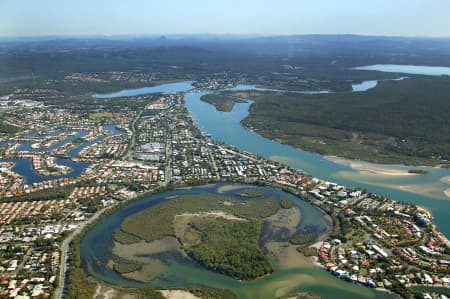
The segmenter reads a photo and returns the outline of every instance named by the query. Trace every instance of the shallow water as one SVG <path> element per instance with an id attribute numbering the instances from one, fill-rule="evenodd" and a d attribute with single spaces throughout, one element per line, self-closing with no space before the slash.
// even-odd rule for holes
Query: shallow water
<path id="1" fill-rule="evenodd" d="M 220 184 L 206 187 L 194 187 L 188 190 L 180 189 L 148 197 L 129 204 L 113 214 L 106 217 L 83 238 L 81 245 L 81 251 L 82 265 L 87 272 L 97 278 L 106 282 L 119 285 L 133 287 L 139 286 L 164 287 L 171 287 L 189 285 L 204 285 L 230 289 L 241 298 L 273 298 L 293 292 L 306 291 L 312 291 L 326 298 L 393 298 L 388 294 L 339 280 L 322 269 L 313 265 L 281 269 L 277 266 L 274 274 L 248 282 L 241 282 L 226 276 L 218 274 L 200 267 L 176 254 L 169 253 L 152 256 L 163 263 L 167 270 L 150 283 L 141 283 L 125 279 L 105 265 L 112 257 L 113 233 L 126 217 L 160 202 L 170 200 L 173 196 L 187 194 L 218 194 L 239 199 L 235 194 L 236 190 L 226 191 L 222 188 L 223 193 L 218 193 L 219 187 L 228 185 Z M 322 212 L 308 203 L 278 189 L 251 186 L 251 188 L 264 192 L 264 197 L 290 198 L 301 211 L 302 217 L 297 229 L 301 229 L 308 225 L 314 225 L 321 231 L 326 230 L 331 224 Z M 243 188 L 248 189 L 249 185 Z"/>
<path id="2" fill-rule="evenodd" d="M 351 69 L 360 70 L 375 71 L 396 73 L 400 73 L 420 75 L 439 76 L 445 75 L 450 76 L 450 67 L 434 66 L 405 65 L 387 64 L 378 64 L 374 65 L 355 67 Z"/>

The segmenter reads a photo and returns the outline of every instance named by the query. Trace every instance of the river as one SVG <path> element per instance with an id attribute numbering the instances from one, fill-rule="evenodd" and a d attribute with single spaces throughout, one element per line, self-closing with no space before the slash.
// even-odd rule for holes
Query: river
<path id="1" fill-rule="evenodd" d="M 352 69 L 359 70 L 375 71 L 395 73 L 399 73 L 419 75 L 436 76 L 444 76 L 442 75 L 450 76 L 450 67 L 436 66 L 407 65 L 383 64 L 377 64 L 375 65 L 361 66 L 352 68 Z"/>
<path id="2" fill-rule="evenodd" d="M 211 105 L 200 100 L 201 95 L 209 93 L 209 91 L 197 92 L 187 92 L 193 88 L 190 81 L 145 88 L 124 90 L 111 94 L 95 95 L 102 98 L 122 96 L 134 96 L 142 93 L 170 92 L 172 87 L 177 91 L 186 91 L 185 98 L 186 106 L 192 115 L 197 126 L 204 132 L 211 135 L 211 139 L 235 146 L 240 149 L 254 153 L 266 158 L 282 162 L 294 168 L 301 169 L 321 179 L 336 182 L 343 185 L 364 188 L 374 193 L 380 194 L 393 199 L 409 202 L 425 207 L 432 212 L 437 226 L 450 239 L 450 198 L 446 196 L 444 192 L 450 189 L 450 169 L 427 167 L 413 167 L 401 165 L 383 165 L 351 160 L 328 157 L 294 148 L 268 139 L 248 130 L 241 125 L 240 121 L 247 116 L 252 100 L 245 103 L 236 103 L 231 112 L 222 112 L 217 110 Z M 362 92 L 376 86 L 376 81 L 372 80 L 353 85 L 354 91 Z M 246 85 L 239 85 L 229 90 L 263 90 L 280 91 L 273 89 L 267 89 Z M 408 175 L 407 173 L 411 168 L 424 170 L 429 172 L 425 175 Z M 330 91 L 298 91 L 298 93 L 327 93 Z M 423 71 L 430 73 L 434 71 L 434 67 L 422 67 Z M 400 70 L 406 71 L 409 66 L 399 66 Z M 402 80 L 407 78 L 403 77 L 396 80 Z"/>
<path id="3" fill-rule="evenodd" d="M 226 191 L 220 191 L 224 186 L 229 188 L 229 184 L 219 184 L 172 191 L 141 199 L 126 206 L 105 218 L 86 234 L 81 243 L 81 250 L 82 266 L 90 274 L 99 279 L 108 283 L 131 287 L 154 287 L 163 288 L 190 285 L 204 285 L 229 289 L 235 293 L 241 298 L 249 298 L 270 299 L 290 293 L 299 292 L 313 292 L 327 298 L 393 298 L 393 296 L 385 292 L 381 292 L 361 286 L 345 282 L 333 276 L 324 270 L 310 263 L 289 267 L 281 267 L 274 260 L 275 273 L 249 282 L 243 282 L 205 269 L 176 254 L 167 253 L 149 257 L 162 263 L 165 269 L 152 282 L 142 283 L 125 279 L 107 266 L 112 257 L 113 237 L 114 230 L 121 224 L 126 217 L 151 206 L 169 200 L 175 196 L 189 194 L 218 194 L 240 200 L 234 193 L 240 189 L 249 189 L 234 185 Z M 319 231 L 323 231 L 329 224 L 322 212 L 308 203 L 280 190 L 266 187 L 252 187 L 252 189 L 263 192 L 265 198 L 290 198 L 301 211 L 302 217 L 297 229 L 300 230 L 308 225 L 314 225 Z"/>
<path id="4" fill-rule="evenodd" d="M 399 165 L 380 165 L 349 160 L 333 159 L 287 146 L 265 138 L 242 127 L 240 121 L 247 116 L 252 101 L 236 104 L 231 112 L 219 112 L 211 105 L 201 101 L 200 97 L 209 92 L 187 92 L 185 96 L 186 106 L 192 115 L 197 126 L 204 132 L 211 135 L 212 139 L 236 146 L 240 149 L 254 153 L 269 159 L 276 160 L 305 171 L 319 178 L 336 182 L 343 185 L 360 187 L 396 200 L 402 200 L 423 206 L 433 213 L 437 226 L 446 236 L 450 238 L 450 200 L 446 199 L 443 191 L 450 187 L 450 170 L 426 167 L 419 167 L 429 173 L 425 175 L 404 175 L 410 167 Z M 287 292 L 310 291 L 328 298 L 391 298 L 389 294 L 372 290 L 338 280 L 318 267 L 304 267 L 288 269 L 278 269 L 275 274 L 255 281 L 242 283 L 173 258 L 164 260 L 169 270 L 168 274 L 157 286 L 161 287 L 179 285 L 186 283 L 201 283 L 212 286 L 229 288 L 242 298 L 272 298 Z M 155 203 L 166 199 L 175 193 L 168 193 L 147 198 L 131 204 L 104 219 L 90 231 L 82 241 L 82 256 L 84 267 L 93 275 L 110 283 L 131 286 L 143 286 L 135 282 L 125 280 L 106 267 L 106 260 L 110 255 L 113 229 L 118 226 L 125 217 Z M 107 95 L 98 95 L 99 97 L 124 96 L 136 96 L 142 91 L 146 93 L 172 91 L 166 85 L 162 87 L 151 87 L 143 89 L 126 90 Z M 352 87 L 354 91 L 362 92 L 377 85 L 373 81 Z M 189 91 L 192 87 L 190 81 L 176 84 L 177 91 Z M 237 86 L 234 90 L 256 89 L 252 86 Z M 312 210 L 303 210 L 307 215 Z M 303 201 L 296 201 L 297 205 Z M 173 192 L 185 192 L 179 190 Z"/>
<path id="5" fill-rule="evenodd" d="M 285 163 L 292 167 L 306 171 L 316 177 L 348 186 L 354 186 L 367 189 L 372 192 L 397 200 L 405 201 L 420 205 L 430 210 L 434 215 L 437 226 L 446 236 L 450 237 L 450 200 L 445 196 L 444 192 L 450 185 L 446 180 L 450 174 L 450 169 L 427 167 L 412 167 L 427 171 L 427 175 L 396 175 L 401 172 L 406 173 L 411 167 L 399 165 L 380 165 L 340 159 L 332 159 L 328 157 L 294 148 L 268 139 L 248 130 L 241 125 L 240 121 L 248 115 L 248 110 L 252 102 L 242 103 L 237 103 L 231 112 L 222 112 L 217 110 L 211 105 L 200 100 L 201 96 L 208 92 L 199 93 L 187 93 L 185 97 L 186 105 L 192 115 L 197 126 L 204 132 L 211 135 L 212 139 L 236 146 L 240 149 L 254 153 L 263 157 Z M 385 168 L 391 170 L 390 174 L 380 174 Z M 366 169 L 379 171 L 375 173 Z"/>

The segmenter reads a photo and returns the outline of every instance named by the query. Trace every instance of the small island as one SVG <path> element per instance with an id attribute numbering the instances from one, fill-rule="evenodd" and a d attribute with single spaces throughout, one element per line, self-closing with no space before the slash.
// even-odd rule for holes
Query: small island
<path id="1" fill-rule="evenodd" d="M 237 193 L 235 194 L 241 197 L 248 198 L 255 198 L 263 196 L 264 194 L 263 192 L 250 190 L 244 190 L 242 191 L 235 192 Z"/>
<path id="2" fill-rule="evenodd" d="M 411 174 L 424 175 L 428 173 L 428 171 L 420 169 L 411 169 L 407 171 Z"/>
<path id="3" fill-rule="evenodd" d="M 148 276 L 149 267 L 164 269 L 164 266 L 154 261 L 147 263 L 142 259 L 143 254 L 150 256 L 167 252 L 177 253 L 196 262 L 207 269 L 241 280 L 251 280 L 272 273 L 274 269 L 269 259 L 263 252 L 259 245 L 261 237 L 262 220 L 276 214 L 281 206 L 276 198 L 266 198 L 259 200 L 238 200 L 224 196 L 208 194 L 209 195 L 183 195 L 158 204 L 127 217 L 115 232 L 114 237 L 116 244 L 114 252 L 118 260 L 112 262 L 112 269 L 127 278 L 142 281 L 152 278 Z"/>
<path id="4" fill-rule="evenodd" d="M 224 93 L 217 93 L 213 94 L 208 94 L 201 97 L 201 100 L 208 103 L 212 105 L 219 111 L 226 112 L 230 112 L 233 108 L 236 103 L 245 103 L 246 101 L 235 96 L 231 96 Z"/>

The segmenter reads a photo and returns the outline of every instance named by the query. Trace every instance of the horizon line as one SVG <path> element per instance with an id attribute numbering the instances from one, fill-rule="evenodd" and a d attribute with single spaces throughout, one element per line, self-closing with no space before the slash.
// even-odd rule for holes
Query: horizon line
<path id="1" fill-rule="evenodd" d="M 128 33 L 126 34 L 58 34 L 26 35 L 0 35 L 0 40 L 15 39 L 35 39 L 58 38 L 67 38 L 71 39 L 84 38 L 127 38 L 164 37 L 198 37 L 202 36 L 206 37 L 208 36 L 227 37 L 278 37 L 301 36 L 344 36 L 367 37 L 401 38 L 422 39 L 450 39 L 450 35 L 446 36 L 420 35 L 384 35 L 380 34 L 375 35 L 367 34 L 343 33 L 322 33 L 276 34 L 248 33 L 165 33 Z"/>

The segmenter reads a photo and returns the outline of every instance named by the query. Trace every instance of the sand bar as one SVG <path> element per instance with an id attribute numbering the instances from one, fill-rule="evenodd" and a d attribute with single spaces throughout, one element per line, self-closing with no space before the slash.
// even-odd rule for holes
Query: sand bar
<path id="1" fill-rule="evenodd" d="M 202 298 L 198 297 L 191 293 L 187 291 L 179 290 L 159 290 L 159 291 L 165 298 L 170 299 L 200 299 Z"/>
<path id="2" fill-rule="evenodd" d="M 410 173 L 409 169 L 405 169 L 399 166 L 394 166 L 378 164 L 371 163 L 367 162 L 350 160 L 349 159 L 341 158 L 333 156 L 326 156 L 325 158 L 337 164 L 342 165 L 348 166 L 354 170 L 371 173 L 373 174 L 387 176 L 412 176 L 420 174 Z"/>

